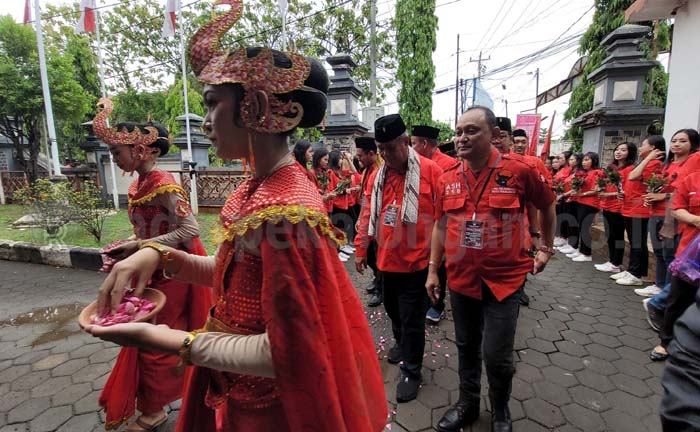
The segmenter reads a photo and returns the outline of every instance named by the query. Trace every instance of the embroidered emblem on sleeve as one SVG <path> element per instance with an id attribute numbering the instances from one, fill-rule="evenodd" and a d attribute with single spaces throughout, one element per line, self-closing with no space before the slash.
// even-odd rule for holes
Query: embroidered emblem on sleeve
<path id="1" fill-rule="evenodd" d="M 191 213 L 191 208 L 189 204 L 186 200 L 182 199 L 179 199 L 176 204 L 176 208 L 175 208 L 177 216 L 181 218 L 183 218 L 188 217 Z"/>

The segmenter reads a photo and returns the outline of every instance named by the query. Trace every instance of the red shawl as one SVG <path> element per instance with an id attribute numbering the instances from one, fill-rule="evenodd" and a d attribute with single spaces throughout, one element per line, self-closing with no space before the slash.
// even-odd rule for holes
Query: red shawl
<path id="1" fill-rule="evenodd" d="M 225 243 L 217 254 L 219 259 L 223 249 L 230 249 L 239 237 L 254 230 L 262 230 L 260 249 L 263 268 L 267 270 L 263 275 L 261 292 L 263 317 L 270 342 L 277 386 L 289 431 L 311 430 L 341 432 L 367 432 L 383 430 L 388 416 L 383 381 L 374 344 L 362 306 L 346 271 L 337 257 L 335 232 L 330 223 L 315 185 L 294 165 L 281 168 L 265 180 L 252 179 L 239 186 L 229 199 L 222 212 Z M 188 385 L 177 428 L 179 432 L 215 430 L 214 412 L 205 406 L 204 401 L 209 382 L 208 369 L 198 368 Z M 224 265 L 219 265 L 215 279 L 218 289 L 229 288 L 223 286 Z M 227 260 L 217 259 L 222 264 Z"/>

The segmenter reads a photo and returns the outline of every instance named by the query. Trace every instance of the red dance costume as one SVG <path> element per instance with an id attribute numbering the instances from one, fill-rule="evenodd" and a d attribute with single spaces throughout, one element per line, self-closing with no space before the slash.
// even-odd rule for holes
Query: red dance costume
<path id="1" fill-rule="evenodd" d="M 286 431 L 316 431 L 351 432 L 380 431 L 386 426 L 387 410 L 383 382 L 373 341 L 362 306 L 345 269 L 337 257 L 336 244 L 343 239 L 331 225 L 317 188 L 297 164 L 290 164 L 279 169 L 268 177 L 248 180 L 237 188 L 229 198 L 221 213 L 223 243 L 217 253 L 214 282 L 219 297 L 205 328 L 210 331 L 250 335 L 268 332 L 275 378 L 252 376 L 197 367 L 188 386 L 177 428 L 179 432 L 208 431 L 221 430 L 229 432 Z"/>
<path id="2" fill-rule="evenodd" d="M 99 404 L 106 409 L 106 430 L 115 429 L 133 415 L 135 406 L 143 413 L 154 413 L 181 397 L 185 371 L 178 368 L 180 356 L 130 347 L 121 348 L 116 364 L 99 398 Z M 145 176 L 134 181 L 128 190 L 129 206 L 129 215 L 136 237 L 143 240 L 152 239 L 168 234 L 178 228 L 178 220 L 192 215 L 185 191 L 177 184 L 171 173 L 154 169 Z M 166 324 L 171 328 L 190 331 L 204 326 L 208 310 L 213 303 L 212 289 L 174 280 L 164 279 L 160 273 L 154 273 L 149 286 L 162 291 L 166 296 L 167 302 L 157 317 L 157 324 Z M 172 244 L 163 243 L 192 254 L 205 256 L 206 252 L 198 236 L 177 241 L 171 240 Z M 175 194 L 176 199 L 162 199 L 168 194 Z M 174 208 L 163 206 L 167 202 L 175 203 Z"/>

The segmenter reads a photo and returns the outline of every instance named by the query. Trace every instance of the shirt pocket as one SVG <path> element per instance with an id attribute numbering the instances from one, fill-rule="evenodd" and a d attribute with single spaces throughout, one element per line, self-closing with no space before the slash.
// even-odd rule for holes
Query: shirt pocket
<path id="1" fill-rule="evenodd" d="M 490 194 L 489 197 L 489 205 L 492 209 L 509 210 L 514 210 L 520 208 L 520 200 L 518 194 Z"/>
<path id="2" fill-rule="evenodd" d="M 454 197 L 448 197 L 443 199 L 442 207 L 445 212 L 462 210 L 464 208 L 466 197 L 452 196 Z"/>

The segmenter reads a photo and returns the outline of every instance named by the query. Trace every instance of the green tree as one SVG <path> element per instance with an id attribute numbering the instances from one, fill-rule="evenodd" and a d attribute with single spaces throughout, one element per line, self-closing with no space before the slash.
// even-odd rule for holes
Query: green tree
<path id="1" fill-rule="evenodd" d="M 594 85 L 586 78 L 589 74 L 600 66 L 607 54 L 605 47 L 600 42 L 610 33 L 624 24 L 624 12 L 635 0 L 596 0 L 593 21 L 580 40 L 579 54 L 588 56 L 587 63 L 581 77 L 580 83 L 573 89 L 569 106 L 564 115 L 565 120 L 570 121 L 591 110 L 593 106 Z M 648 75 L 645 89 L 644 102 L 654 106 L 665 107 L 668 77 L 662 66 L 657 66 Z M 667 22 L 661 22 L 656 26 L 652 42 L 642 45 L 648 58 L 655 59 L 658 51 L 669 47 L 669 28 Z M 579 127 L 573 126 L 566 132 L 566 138 L 574 142 L 572 150 L 580 150 L 582 144 L 583 130 Z M 642 23 L 649 26 L 651 23 Z"/>
<path id="2" fill-rule="evenodd" d="M 442 143 L 443 142 L 449 141 L 453 139 L 455 134 L 454 129 L 451 125 L 445 122 L 439 121 L 433 121 L 433 126 L 441 130 L 438 137 L 438 142 Z"/>
<path id="3" fill-rule="evenodd" d="M 180 75 L 173 86 L 172 85 L 167 94 L 164 105 L 166 117 L 164 123 L 171 134 L 176 135 L 179 131 L 180 125 L 176 120 L 177 117 L 183 115 L 185 112 L 183 87 L 183 83 Z M 195 87 L 196 83 L 192 79 L 188 79 L 187 83 L 188 89 L 188 107 L 190 113 L 199 115 L 203 117 L 206 113 L 202 93 L 199 86 Z"/>
<path id="4" fill-rule="evenodd" d="M 41 139 L 44 134 L 44 107 L 36 40 L 36 36 L 32 28 L 18 24 L 9 16 L 2 16 L 0 20 L 0 133 L 9 138 L 14 145 L 18 161 L 32 181 L 38 176 L 38 157 L 41 150 Z M 75 65 L 75 60 L 70 52 L 62 52 L 51 46 L 47 46 L 47 71 L 52 100 L 53 112 L 60 130 L 60 124 L 81 123 L 90 108 L 90 98 L 85 92 L 76 78 L 78 74 Z"/>
<path id="5" fill-rule="evenodd" d="M 395 21 L 396 29 L 396 53 L 399 60 L 397 77 L 401 85 L 398 95 L 398 99 L 400 114 L 408 125 L 421 124 L 429 124 L 432 120 L 432 94 L 434 86 L 435 67 L 431 56 L 436 47 L 437 18 L 435 14 L 435 0 L 397 0 Z"/>

